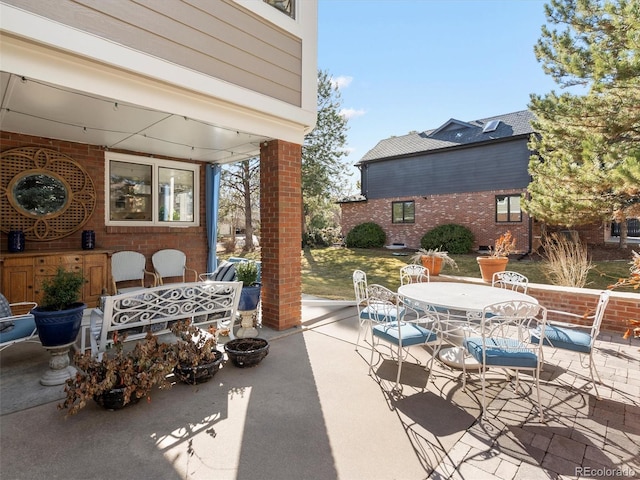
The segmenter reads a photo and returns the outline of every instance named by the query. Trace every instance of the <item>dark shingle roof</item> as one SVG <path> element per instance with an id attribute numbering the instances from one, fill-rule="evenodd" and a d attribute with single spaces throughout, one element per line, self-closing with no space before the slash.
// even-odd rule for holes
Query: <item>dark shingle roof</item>
<path id="1" fill-rule="evenodd" d="M 534 118 L 533 113 L 527 110 L 467 122 L 451 119 L 438 128 L 422 132 L 413 132 L 403 136 L 389 138 L 381 141 L 363 156 L 359 163 L 391 157 L 401 156 L 477 143 L 529 134 L 533 133 L 531 122 Z M 483 133 L 483 129 L 490 121 L 501 121 L 495 130 Z"/>

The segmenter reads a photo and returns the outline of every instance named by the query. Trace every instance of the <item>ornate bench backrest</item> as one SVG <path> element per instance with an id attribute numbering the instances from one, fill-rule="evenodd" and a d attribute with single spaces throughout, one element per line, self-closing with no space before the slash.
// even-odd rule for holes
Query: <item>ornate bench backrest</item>
<path id="1" fill-rule="evenodd" d="M 219 323 L 233 320 L 236 313 L 242 286 L 242 282 L 215 282 L 206 281 L 200 282 L 164 285 L 105 297 L 102 314 L 102 323 L 98 340 L 98 351 L 103 352 L 116 330 L 127 334 L 127 340 L 135 340 L 144 337 L 149 330 L 155 333 L 167 333 L 171 322 L 189 317 L 197 326 L 205 326 L 215 322 Z"/>

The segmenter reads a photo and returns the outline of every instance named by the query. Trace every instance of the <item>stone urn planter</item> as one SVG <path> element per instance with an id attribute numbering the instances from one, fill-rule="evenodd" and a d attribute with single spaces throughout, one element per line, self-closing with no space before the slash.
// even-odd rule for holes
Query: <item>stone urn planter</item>
<path id="1" fill-rule="evenodd" d="M 259 338 L 237 338 L 229 341 L 225 345 L 225 350 L 229 358 L 235 366 L 242 368 L 252 367 L 258 364 L 268 355 L 269 349 L 269 344 L 267 340 Z"/>

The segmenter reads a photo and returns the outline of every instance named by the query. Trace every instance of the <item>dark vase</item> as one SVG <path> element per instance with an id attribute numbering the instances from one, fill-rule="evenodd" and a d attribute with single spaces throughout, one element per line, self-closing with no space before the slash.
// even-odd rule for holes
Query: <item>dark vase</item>
<path id="1" fill-rule="evenodd" d="M 130 396 L 129 402 L 125 403 L 125 398 L 124 394 L 125 388 L 121 387 L 119 388 L 114 388 L 108 391 L 98 395 L 94 395 L 94 401 L 100 406 L 109 410 L 118 410 L 130 405 L 138 403 L 140 398 L 136 396 L 134 391 Z"/>
<path id="2" fill-rule="evenodd" d="M 196 366 L 189 366 L 179 365 L 174 368 L 174 373 L 178 379 L 187 384 L 194 385 L 204 383 L 211 379 L 219 369 L 224 360 L 224 356 L 222 352 L 216 351 L 214 360 L 210 362 L 201 364 Z"/>
<path id="3" fill-rule="evenodd" d="M 10 231 L 8 235 L 8 251 L 12 253 L 16 253 L 24 251 L 25 247 L 25 237 L 23 232 L 19 230 L 14 231 Z"/>
<path id="4" fill-rule="evenodd" d="M 84 311 L 86 304 L 79 302 L 72 304 L 72 308 L 65 310 L 50 311 L 37 307 L 31 310 L 34 317 L 41 343 L 45 347 L 52 347 L 66 345 L 74 342 L 79 332 L 81 325 Z"/>
<path id="5" fill-rule="evenodd" d="M 258 364 L 268 355 L 269 349 L 269 344 L 267 340 L 259 338 L 237 338 L 229 341 L 225 345 L 225 350 L 229 358 L 235 366 L 242 368 L 252 367 Z"/>
<path id="6" fill-rule="evenodd" d="M 82 233 L 82 249 L 85 250 L 90 250 L 95 248 L 95 232 L 92 230 L 84 230 Z"/>
<path id="7" fill-rule="evenodd" d="M 238 307 L 237 309 L 240 311 L 249 311 L 256 310 L 260 299 L 261 287 L 259 284 L 254 286 L 242 287 Z"/>

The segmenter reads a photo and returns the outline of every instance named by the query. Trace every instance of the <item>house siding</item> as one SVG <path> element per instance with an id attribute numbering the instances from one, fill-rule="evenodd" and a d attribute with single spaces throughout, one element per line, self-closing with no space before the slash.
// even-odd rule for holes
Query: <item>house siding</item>
<path id="1" fill-rule="evenodd" d="M 302 106 L 302 40 L 279 28 L 233 2 L 222 0 L 186 0 L 170 2 L 149 0 L 112 2 L 97 0 L 59 0 L 55 2 L 43 2 L 39 0 L 6 0 L 6 3 L 60 23 L 64 24 L 184 67 L 283 101 L 297 107 Z"/>
<path id="2" fill-rule="evenodd" d="M 450 149 L 404 158 L 399 158 L 367 163 L 363 165 L 363 173 L 362 184 L 365 189 L 362 193 L 370 200 L 394 197 L 400 192 L 408 196 L 477 192 L 505 189 L 525 189 L 529 183 L 528 164 L 530 153 L 527 147 L 527 137 L 511 141 L 484 145 L 475 145 L 471 148 Z"/>

